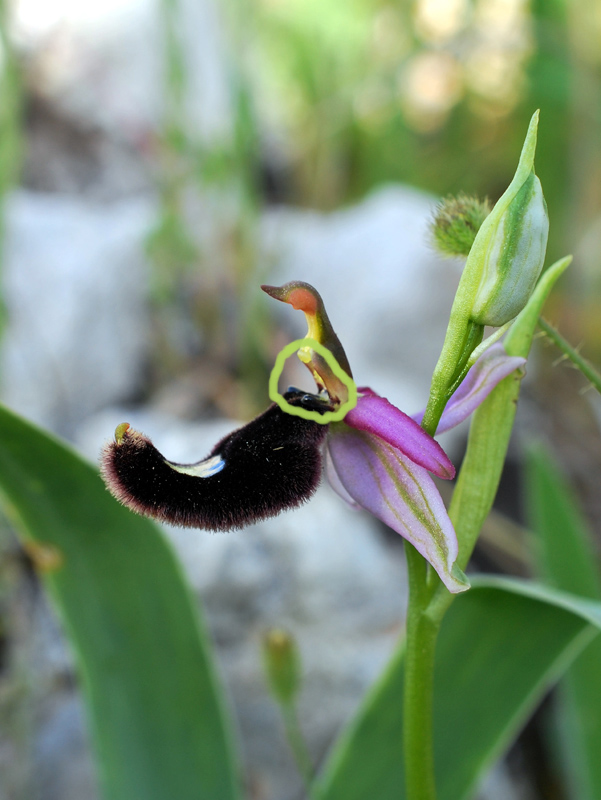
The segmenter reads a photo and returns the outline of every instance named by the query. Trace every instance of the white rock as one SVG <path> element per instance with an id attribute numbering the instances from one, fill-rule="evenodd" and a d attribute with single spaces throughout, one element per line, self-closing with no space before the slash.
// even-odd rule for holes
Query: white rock
<path id="1" fill-rule="evenodd" d="M 143 239 L 155 220 L 152 199 L 124 199 L 106 205 L 63 196 L 18 191 L 8 204 L 4 291 L 9 317 L 2 355 L 4 400 L 28 417 L 66 434 L 84 416 L 131 395 L 138 383 L 149 340 L 145 306 L 150 271 L 143 254 Z M 346 349 L 357 382 L 371 386 L 410 414 L 425 406 L 430 376 L 441 346 L 459 269 L 456 263 L 439 260 L 427 247 L 427 221 L 434 201 L 427 196 L 404 187 L 388 187 L 351 208 L 329 214 L 292 209 L 266 211 L 260 229 L 264 262 L 274 262 L 274 268 L 262 280 L 278 284 L 295 278 L 312 282 L 321 292 L 334 325 Z M 302 315 L 265 297 L 264 301 L 298 337 L 305 334 Z"/>
<path id="2" fill-rule="evenodd" d="M 143 240 L 153 218 L 153 203 L 146 199 L 127 199 L 103 206 L 72 197 L 19 191 L 10 196 L 7 206 L 2 291 L 8 318 L 1 351 L 2 394 L 4 402 L 32 420 L 67 435 L 86 416 L 108 404 L 130 397 L 140 382 L 150 342 L 146 306 L 148 278 L 143 252 Z"/>
<path id="3" fill-rule="evenodd" d="M 164 117 L 167 89 L 165 46 L 165 25 L 159 0 L 115 0 L 100 4 L 74 3 L 70 0 L 59 0 L 50 4 L 40 0 L 19 0 L 15 15 L 15 32 L 22 45 L 37 58 L 42 90 L 64 110 L 89 124 L 93 123 L 121 138 L 140 143 L 159 127 Z M 213 0 L 184 0 L 174 6 L 179 19 L 174 28 L 181 41 L 181 52 L 187 84 L 183 94 L 184 123 L 190 134 L 204 142 L 228 139 L 232 135 L 235 98 L 221 7 Z"/>

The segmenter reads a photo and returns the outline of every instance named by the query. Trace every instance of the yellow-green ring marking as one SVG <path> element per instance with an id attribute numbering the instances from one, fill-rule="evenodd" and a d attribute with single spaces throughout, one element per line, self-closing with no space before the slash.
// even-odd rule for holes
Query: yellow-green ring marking
<path id="1" fill-rule="evenodd" d="M 304 338 L 289 343 L 278 355 L 269 380 L 269 396 L 284 412 L 323 424 L 342 420 L 347 413 L 357 405 L 357 387 L 352 378 L 341 368 L 333 354 L 324 346 L 312 338 Z M 278 383 L 286 361 L 292 354 L 305 347 L 311 348 L 324 358 L 336 377 L 347 387 L 350 398 L 335 411 L 327 411 L 322 414 L 318 412 L 291 405 L 278 391 Z"/>

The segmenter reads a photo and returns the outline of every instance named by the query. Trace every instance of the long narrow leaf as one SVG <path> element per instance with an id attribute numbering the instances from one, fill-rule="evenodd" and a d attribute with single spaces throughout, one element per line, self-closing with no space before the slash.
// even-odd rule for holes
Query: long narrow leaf
<path id="1" fill-rule="evenodd" d="M 171 550 L 157 527 L 120 506 L 107 493 L 96 471 L 67 447 L 5 409 L 0 409 L 0 487 L 7 511 L 14 520 L 30 552 L 50 555 L 44 579 L 74 649 L 89 711 L 91 730 L 99 762 L 102 791 L 106 800 L 233 800 L 238 797 L 230 739 L 205 632 Z"/>
<path id="2" fill-rule="evenodd" d="M 549 688 L 595 635 L 595 625 L 601 627 L 601 605 L 535 587 L 525 581 L 499 581 L 483 579 L 472 581 L 472 590 L 456 600 L 444 620 L 437 649 L 434 728 L 436 776 L 440 800 L 461 800 L 471 796 L 482 776 L 509 744 Z M 320 780 L 318 796 L 321 800 L 362 800 L 366 797 L 376 797 L 380 800 L 399 800 L 405 796 L 401 745 L 403 660 L 399 650 L 381 680 L 367 699 L 354 722 L 337 743 Z"/>
<path id="3" fill-rule="evenodd" d="M 601 629 L 601 602 L 591 600 L 533 581 L 519 578 L 490 575 L 469 576 L 473 586 L 483 589 L 499 589 L 505 592 L 536 600 L 567 611 L 587 621 L 596 628 Z"/>
<path id="4" fill-rule="evenodd" d="M 590 533 L 575 501 L 549 454 L 539 447 L 529 449 L 526 474 L 527 480 L 526 505 L 530 526 L 535 534 L 534 544 L 540 569 L 546 581 L 565 591 L 596 600 L 601 600 L 601 583 L 598 557 L 593 547 Z M 561 739 L 571 796 L 584 800 L 595 800 L 601 796 L 601 670 L 601 636 L 597 636 L 573 664 L 560 684 L 561 713 L 560 722 Z"/>

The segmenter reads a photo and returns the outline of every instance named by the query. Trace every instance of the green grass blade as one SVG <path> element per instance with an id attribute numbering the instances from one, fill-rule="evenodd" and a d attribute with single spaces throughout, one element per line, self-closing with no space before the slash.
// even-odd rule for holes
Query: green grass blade
<path id="1" fill-rule="evenodd" d="M 601 586 L 598 557 L 593 546 L 590 533 L 570 490 L 546 451 L 537 446 L 528 452 L 526 476 L 527 480 L 526 507 L 531 528 L 536 535 L 534 543 L 540 570 L 546 581 L 563 590 L 595 600 L 601 600 Z M 559 725 L 561 745 L 571 796 L 584 800 L 595 800 L 601 796 L 601 669 L 601 636 L 597 636 L 569 669 L 560 685 L 561 715 Z"/>
<path id="2" fill-rule="evenodd" d="M 436 776 L 440 800 L 460 800 L 471 796 L 483 774 L 508 746 L 549 688 L 594 636 L 593 619 L 601 625 L 601 605 L 582 606 L 579 599 L 564 595 L 557 599 L 552 591 L 538 593 L 525 582 L 486 586 L 483 580 L 474 582 L 472 590 L 458 598 L 449 611 L 442 626 L 438 645 L 435 678 L 435 706 L 434 727 Z M 350 728 L 344 732 L 329 759 L 318 785 L 320 800 L 362 800 L 366 797 L 376 797 L 380 800 L 401 800 L 405 795 L 401 747 L 403 664 L 400 649 L 378 685 L 373 689 Z"/>
<path id="3" fill-rule="evenodd" d="M 104 798 L 110 800 L 233 800 L 238 797 L 230 737 L 204 628 L 170 547 L 156 526 L 122 508 L 106 491 L 97 470 L 58 441 L 6 410 L 0 408 L 0 489 L 7 511 L 31 549 L 44 544 L 57 550 L 63 564 L 43 577 L 74 649 L 88 707 Z"/>
<path id="4" fill-rule="evenodd" d="M 594 549 L 590 532 L 573 496 L 548 452 L 540 446 L 533 446 L 528 451 L 526 465 L 526 487 L 525 500 L 529 526 L 537 536 L 533 542 L 541 572 L 546 582 L 566 592 L 596 600 L 601 600 L 601 578 L 597 554 Z"/>
<path id="5" fill-rule="evenodd" d="M 601 636 L 597 636 L 572 665 L 560 683 L 560 708 L 559 731 L 567 782 L 570 790 L 569 797 L 576 797 L 580 800 L 597 800 L 601 795 L 601 760 L 599 756 L 601 749 Z"/>
<path id="6" fill-rule="evenodd" d="M 601 629 L 601 602 L 583 598 L 531 580 L 509 577 L 483 574 L 470 576 L 472 586 L 486 589 L 491 588 L 533 599 L 567 611 L 589 622 L 596 628 Z"/>

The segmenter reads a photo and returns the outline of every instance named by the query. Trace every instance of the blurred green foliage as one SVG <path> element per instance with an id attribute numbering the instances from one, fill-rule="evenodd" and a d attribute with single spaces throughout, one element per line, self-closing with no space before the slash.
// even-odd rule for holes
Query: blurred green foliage
<path id="1" fill-rule="evenodd" d="M 196 349 L 203 349 L 209 358 L 240 380 L 239 397 L 226 410 L 237 416 L 253 415 L 265 404 L 267 368 L 262 341 L 266 320 L 256 312 L 254 304 L 247 299 L 260 280 L 255 237 L 259 200 L 257 127 L 251 96 L 241 65 L 230 52 L 229 73 L 233 123 L 231 132 L 218 140 L 206 141 L 190 121 L 187 105 L 189 90 L 189 66 L 183 40 L 184 11 L 180 0 L 161 0 L 159 11 L 163 33 L 165 70 L 163 122 L 157 144 L 157 178 L 160 200 L 160 216 L 146 243 L 153 268 L 156 349 L 160 354 L 162 377 L 181 371 Z M 202 343 L 180 340 L 182 303 L 202 337 Z M 204 251 L 197 228 L 203 224 L 211 227 L 212 246 Z M 230 26 L 230 38 L 237 39 L 236 24 Z M 232 53 L 236 51 L 235 42 L 230 42 Z"/>
<path id="2" fill-rule="evenodd" d="M 0 264 L 2 260 L 5 218 L 4 209 L 6 194 L 17 183 L 20 171 L 22 150 L 21 121 L 21 82 L 17 59 L 8 32 L 9 3 L 5 0 L 0 0 Z M 4 302 L 0 298 L 0 333 L 3 329 L 5 320 Z"/>
<path id="3" fill-rule="evenodd" d="M 154 295 L 158 309 L 157 359 L 170 375 L 202 350 L 223 363 L 245 386 L 261 375 L 251 394 L 259 395 L 271 356 L 265 352 L 270 337 L 268 321 L 247 305 L 263 270 L 255 238 L 262 203 L 283 199 L 292 204 L 328 209 L 356 200 L 383 182 L 400 181 L 442 196 L 464 192 L 496 200 L 512 176 L 515 155 L 534 109 L 542 108 L 536 167 L 548 202 L 551 223 L 550 262 L 573 249 L 601 215 L 601 0 L 360 0 L 231 0 L 217 5 L 224 26 L 233 123 L 231 135 L 205 142 L 186 115 L 191 65 L 182 40 L 186 17 L 181 0 L 162 0 L 157 6 L 162 25 L 165 69 L 163 122 L 156 144 L 156 171 L 162 206 L 148 245 L 154 265 Z M 20 145 L 17 68 L 2 24 L 2 67 L 0 87 L 0 193 L 15 180 Z M 598 230 L 585 253 L 577 302 L 590 304 L 573 336 L 601 340 L 601 330 L 594 309 L 601 287 L 597 266 L 601 234 Z M 199 243 L 198 217 L 207 211 L 198 200 L 208 194 L 224 207 L 211 235 L 218 243 L 218 260 Z M 183 300 L 202 337 L 177 344 Z M 1 0 L 2 19 L 7 13 L 7 0 Z"/>
<path id="4" fill-rule="evenodd" d="M 48 591 L 71 645 L 86 704 L 92 743 L 95 748 L 101 795 L 106 800 L 239 800 L 237 765 L 230 723 L 204 622 L 167 540 L 152 522 L 125 509 L 109 496 L 95 466 L 87 463 L 64 444 L 6 409 L 0 407 L 0 503 L 19 534 L 24 549 Z"/>
<path id="5" fill-rule="evenodd" d="M 601 167 L 600 107 L 601 91 L 601 24 L 598 3 L 534 0 L 531 5 L 517 0 L 416 0 L 355 0 L 342 4 L 333 0 L 256 0 L 260 46 L 267 89 L 277 97 L 280 116 L 286 123 L 295 162 L 295 195 L 304 203 L 327 208 L 358 197 L 383 181 L 403 181 L 441 195 L 463 191 L 497 198 L 511 176 L 513 159 L 533 110 L 541 107 L 541 133 L 536 165 L 549 203 L 554 236 L 549 251 L 550 260 L 565 252 L 567 239 L 573 248 L 575 230 L 580 233 L 601 209 L 599 178 Z"/>
<path id="6" fill-rule="evenodd" d="M 579 505 L 565 481 L 549 450 L 539 444 L 528 449 L 526 461 L 526 489 L 524 497 L 529 524 L 534 534 L 532 541 L 536 566 L 547 584 L 582 597 L 597 601 L 601 600 L 601 579 L 595 543 Z M 563 771 L 568 795 L 583 800 L 594 800 L 601 795 L 601 765 L 598 756 L 601 745 L 601 637 L 597 635 L 575 661 L 560 683 L 556 720 L 559 736 L 554 749 L 558 750 L 560 771 Z"/>
<path id="7" fill-rule="evenodd" d="M 9 8 L 8 0 L 0 0 L 0 158 L 0 201 L 2 205 L 6 192 L 17 182 L 20 170 L 22 142 L 21 131 L 21 83 L 18 65 L 13 46 L 7 33 Z M 0 214 L 0 225 L 3 225 L 3 215 Z"/>

